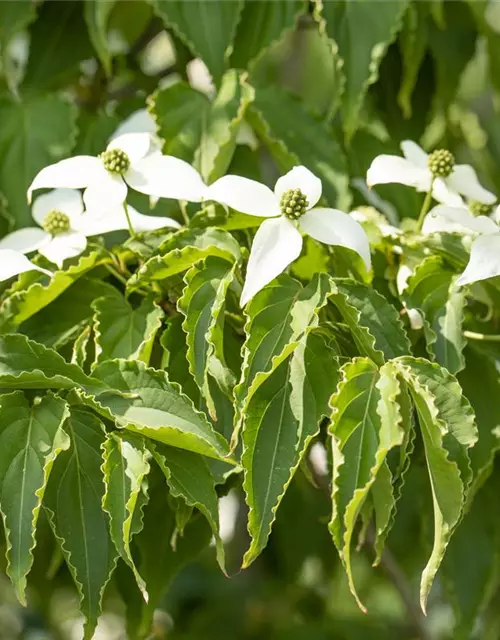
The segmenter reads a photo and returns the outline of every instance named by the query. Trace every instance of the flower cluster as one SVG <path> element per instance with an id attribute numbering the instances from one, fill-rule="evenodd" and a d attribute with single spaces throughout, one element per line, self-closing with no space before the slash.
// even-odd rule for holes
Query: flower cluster
<path id="1" fill-rule="evenodd" d="M 61 269 L 65 259 L 79 255 L 87 246 L 87 237 L 127 228 L 133 233 L 167 227 L 176 228 L 180 226 L 174 219 L 142 215 L 127 204 L 128 188 L 149 196 L 154 201 L 160 198 L 171 198 L 194 203 L 211 200 L 243 213 L 264 218 L 253 240 L 241 300 L 243 306 L 259 291 L 289 266 L 301 253 L 304 233 L 326 244 L 346 247 L 358 253 L 369 271 L 371 267 L 369 242 L 363 228 L 351 215 L 335 209 L 315 207 L 322 195 L 322 182 L 305 167 L 295 167 L 277 181 L 274 191 L 259 182 L 235 175 L 227 175 L 207 186 L 196 169 L 181 159 L 162 154 L 153 123 L 146 111 L 141 111 L 120 127 L 105 150 L 97 157 L 82 155 L 63 160 L 41 170 L 28 188 L 28 202 L 36 189 L 54 189 L 38 197 L 33 204 L 32 216 L 39 226 L 16 230 L 0 241 L 0 249 L 9 251 L 16 256 L 16 266 L 0 268 L 0 278 L 5 279 L 29 269 L 40 269 L 23 255 L 37 251 Z"/>
<path id="2" fill-rule="evenodd" d="M 439 149 L 428 155 L 413 141 L 402 141 L 401 146 L 404 157 L 388 155 L 381 155 L 374 159 L 367 173 L 367 182 L 370 187 L 379 184 L 398 183 L 413 187 L 422 192 L 426 192 L 440 204 L 428 211 L 425 202 L 421 215 L 421 231 L 424 235 L 435 233 L 456 233 L 473 237 L 469 262 L 455 284 L 461 286 L 500 275 L 500 228 L 497 223 L 500 219 L 500 206 L 493 212 L 496 196 L 481 185 L 473 168 L 468 165 L 457 165 L 452 154 L 448 150 Z M 430 197 L 426 201 L 430 205 Z"/>

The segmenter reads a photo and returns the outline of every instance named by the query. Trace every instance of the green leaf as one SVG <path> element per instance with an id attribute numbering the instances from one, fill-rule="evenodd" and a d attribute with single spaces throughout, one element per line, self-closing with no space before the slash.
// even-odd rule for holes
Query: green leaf
<path id="1" fill-rule="evenodd" d="M 135 310 L 130 304 L 117 290 L 115 295 L 109 295 L 98 299 L 92 304 L 95 312 L 93 325 L 95 345 L 96 363 L 111 359 L 118 358 L 134 360 L 141 360 L 148 365 L 155 336 L 160 327 L 164 313 L 162 309 L 155 303 L 152 297 L 147 297 L 142 300 L 140 305 Z"/>
<path id="2" fill-rule="evenodd" d="M 143 509 L 148 500 L 147 485 L 147 479 L 150 469 L 148 460 L 150 456 L 142 439 L 126 433 L 120 433 L 112 432 L 106 439 L 103 445 L 103 464 L 102 469 L 104 476 L 105 490 L 102 506 L 109 516 L 110 535 L 117 550 L 121 557 L 132 570 L 138 586 L 146 602 L 148 598 L 146 586 L 135 565 L 132 555 L 130 544 L 133 536 L 141 531 L 143 526 Z"/>
<path id="3" fill-rule="evenodd" d="M 186 284 L 182 296 L 178 301 L 178 309 L 184 316 L 183 328 L 187 336 L 187 356 L 191 372 L 207 403 L 211 416 L 216 418 L 215 408 L 209 386 L 209 372 L 220 381 L 222 388 L 231 384 L 233 376 L 225 363 L 223 340 L 225 301 L 228 289 L 234 277 L 234 265 L 218 257 L 210 256 L 195 265 L 187 272 L 184 280 Z"/>
<path id="4" fill-rule="evenodd" d="M 390 449 L 403 443 L 405 434 L 401 424 L 402 416 L 397 400 L 400 389 L 392 363 L 387 363 L 380 368 L 368 358 L 356 358 L 341 368 L 342 378 L 336 392 L 330 399 L 332 414 L 328 431 L 332 437 L 333 459 L 332 517 L 329 527 L 347 574 L 350 589 L 361 609 L 365 610 L 357 594 L 352 573 L 351 560 L 351 546 L 355 525 Z"/>
<path id="5" fill-rule="evenodd" d="M 349 192 L 345 160 L 342 150 L 331 128 L 304 109 L 299 100 L 276 86 L 263 88 L 257 86 L 254 101 L 248 110 L 248 118 L 253 127 L 268 149 L 283 173 L 300 164 L 305 165 L 322 180 L 323 193 L 329 205 L 348 211 L 352 199 Z"/>
<path id="6" fill-rule="evenodd" d="M 319 274 L 303 289 L 296 280 L 284 275 L 279 277 L 254 297 L 246 308 L 247 321 L 245 327 L 246 340 L 243 349 L 243 360 L 241 380 L 233 390 L 240 423 L 243 418 L 247 406 L 255 392 L 279 365 L 297 348 L 305 334 L 318 326 L 320 310 L 326 305 L 328 298 L 335 289 L 330 278 L 325 274 Z"/>
<path id="7" fill-rule="evenodd" d="M 368 88 L 377 80 L 379 66 L 389 45 L 395 38 L 402 25 L 403 16 L 409 5 L 409 0 L 382 0 L 374 4 L 357 0 L 341 0 L 337 2 L 324 2 L 322 6 L 322 17 L 326 22 L 325 26 L 326 32 L 337 48 L 339 58 L 343 60 L 344 80 L 345 84 L 342 99 L 344 129 L 349 139 L 353 135 L 358 126 L 359 117 Z"/>
<path id="8" fill-rule="evenodd" d="M 199 146 L 195 155 L 195 163 L 206 183 L 211 183 L 225 174 L 230 164 L 236 145 L 236 137 L 248 105 L 252 102 L 254 95 L 254 90 L 247 84 L 243 75 L 232 69 L 223 76 L 220 88 L 203 121 L 202 132 Z"/>
<path id="9" fill-rule="evenodd" d="M 56 457 L 70 446 L 69 438 L 63 429 L 63 424 L 69 413 L 65 401 L 50 394 L 40 398 L 31 407 L 21 390 L 0 396 L 0 506 L 5 525 L 7 548 L 7 572 L 13 583 L 18 600 L 26 607 L 26 577 L 33 563 L 33 550 L 36 544 L 35 535 L 39 513 L 47 483 Z"/>
<path id="10" fill-rule="evenodd" d="M 236 34 L 230 60 L 232 67 L 244 69 L 252 67 L 269 49 L 274 44 L 282 40 L 286 33 L 294 29 L 300 15 L 306 11 L 308 5 L 302 0 L 278 0 L 271 2 L 257 2 L 249 1 L 245 2 Z"/>
<path id="11" fill-rule="evenodd" d="M 150 110 L 158 126 L 158 133 L 164 141 L 163 152 L 169 155 L 173 155 L 189 162 L 193 161 L 195 152 L 199 145 L 205 120 L 210 107 L 210 102 L 206 96 L 183 82 L 178 83 L 158 90 L 149 100 Z"/>
<path id="12" fill-rule="evenodd" d="M 430 256 L 420 263 L 408 281 L 408 285 L 403 294 L 407 308 L 419 310 L 424 318 L 424 328 L 429 354 L 441 365 L 446 367 L 453 375 L 465 367 L 465 360 L 462 352 L 466 342 L 462 331 L 463 317 L 463 311 L 465 303 L 465 290 L 455 286 L 455 272 L 447 266 L 439 256 Z"/>
<path id="13" fill-rule="evenodd" d="M 243 4 L 242 0 L 237 0 L 222 3 L 204 0 L 191 0 L 187 3 L 181 0 L 152 0 L 155 11 L 164 21 L 167 26 L 172 28 L 176 34 L 189 49 L 194 57 L 200 57 L 204 62 L 217 85 L 227 67 L 227 59 L 230 52 Z"/>
<path id="14" fill-rule="evenodd" d="M 421 577 L 420 599 L 421 607 L 425 611 L 428 594 L 450 538 L 461 517 L 467 491 L 472 475 L 468 453 L 468 449 L 473 446 L 478 437 L 474 421 L 474 414 L 457 381 L 449 372 L 435 364 L 422 359 L 404 357 L 394 361 L 394 366 L 407 382 L 417 411 L 426 458 L 434 504 L 434 543 L 432 553 Z"/>
<path id="15" fill-rule="evenodd" d="M 0 388 L 9 389 L 13 388 L 34 389 L 50 388 L 71 389 L 78 385 L 91 387 L 100 386 L 99 381 L 86 375 L 77 365 L 68 363 L 55 351 L 35 342 L 31 341 L 22 334 L 9 334 L 0 336 Z"/>
<path id="16" fill-rule="evenodd" d="M 93 269 L 109 261 L 108 257 L 100 251 L 96 251 L 80 258 L 76 264 L 70 266 L 63 271 L 56 271 L 49 281 L 45 276 L 40 282 L 36 282 L 26 288 L 14 292 L 2 303 L 2 316 L 0 320 L 0 327 L 3 332 L 14 329 L 46 307 L 55 300 L 70 287 L 77 280 Z"/>
<path id="17" fill-rule="evenodd" d="M 228 452 L 227 442 L 214 431 L 204 414 L 196 410 L 187 396 L 183 395 L 178 385 L 169 381 L 166 372 L 148 368 L 140 361 L 113 360 L 102 363 L 94 369 L 94 376 L 107 386 L 107 390 L 86 394 L 87 398 L 93 406 L 105 416 L 115 421 L 117 426 L 149 437 L 154 440 L 216 458 L 224 458 Z"/>
<path id="18" fill-rule="evenodd" d="M 191 374 L 187 357 L 187 352 L 186 335 L 182 327 L 183 316 L 177 315 L 169 318 L 167 326 L 160 339 L 160 343 L 163 349 L 162 368 L 166 369 L 169 380 L 180 385 L 182 392 L 188 396 L 198 408 L 201 402 L 199 390 Z"/>
<path id="19" fill-rule="evenodd" d="M 60 159 L 69 152 L 75 142 L 76 107 L 64 98 L 54 94 L 34 95 L 20 101 L 9 95 L 2 94 L 0 98 L 0 120 L 2 124 L 0 131 L 0 190 L 7 198 L 10 210 L 16 221 L 16 227 L 32 225 L 31 216 L 26 199 L 26 192 L 31 182 L 40 169 Z"/>
<path id="20" fill-rule="evenodd" d="M 189 507 L 198 509 L 206 517 L 216 541 L 217 555 L 218 562 L 222 570 L 225 571 L 224 547 L 220 537 L 219 526 L 218 501 L 213 478 L 205 459 L 199 455 L 191 452 L 173 448 L 160 444 L 155 444 L 150 446 L 154 457 L 164 474 L 172 496 L 180 499 Z"/>
<path id="21" fill-rule="evenodd" d="M 420 69 L 426 54 L 428 43 L 428 30 L 427 26 L 428 6 L 421 3 L 410 4 L 404 19 L 403 25 L 399 38 L 403 68 L 403 75 L 397 99 L 405 118 L 411 118 L 412 112 L 412 98 L 416 85 Z"/>
<path id="22" fill-rule="evenodd" d="M 83 409 L 72 407 L 70 419 L 65 423 L 71 439 L 71 449 L 60 454 L 54 464 L 44 501 L 55 534 L 60 543 L 67 564 L 79 592 L 82 612 L 85 618 L 84 640 L 92 639 L 101 609 L 101 602 L 105 587 L 115 566 L 117 555 L 110 536 L 108 518 L 102 507 L 105 486 L 101 469 L 101 448 L 105 440 L 103 424 L 97 418 Z"/>
<path id="23" fill-rule="evenodd" d="M 58 4 L 50 2 L 43 3 L 38 12 L 38 17 L 30 29 L 30 39 L 29 56 L 23 83 L 23 89 L 35 90 L 48 90 L 59 89 L 80 76 L 80 61 L 93 58 L 93 51 L 87 29 L 82 28 L 82 3 L 76 2 Z M 55 113 L 50 124 L 36 126 L 37 132 L 49 130 L 59 121 Z"/>
<path id="24" fill-rule="evenodd" d="M 347 279 L 335 278 L 334 282 L 338 292 L 330 297 L 331 302 L 337 307 L 344 321 L 348 326 L 361 354 L 368 356 L 378 364 L 382 365 L 385 359 L 389 360 L 396 357 L 409 354 L 411 350 L 410 342 L 397 311 L 386 299 L 374 289 L 366 285 Z"/>
<path id="25" fill-rule="evenodd" d="M 233 261 L 240 261 L 240 248 L 238 243 L 228 232 L 214 228 L 206 229 L 184 229 L 172 235 L 158 250 L 159 255 L 155 255 L 145 262 L 142 266 L 130 279 L 126 285 L 130 292 L 145 284 L 163 280 L 169 277 L 187 270 L 196 262 L 210 255 Z"/>
<path id="26" fill-rule="evenodd" d="M 500 448 L 500 404 L 496 402 L 489 402 L 485 399 L 500 397 L 500 375 L 497 369 L 495 360 L 489 358 L 483 353 L 479 353 L 469 346 L 466 350 L 466 368 L 460 372 L 458 379 L 465 395 L 470 402 L 475 413 L 478 432 L 478 441 L 470 450 L 470 458 L 473 475 L 473 480 L 469 490 L 468 501 L 472 500 L 476 492 L 492 472 L 496 453 Z"/>
<path id="27" fill-rule="evenodd" d="M 262 551 L 266 545 L 277 510 L 310 441 L 318 433 L 321 417 L 328 415 L 328 401 L 337 384 L 338 374 L 338 360 L 335 352 L 320 334 L 313 332 L 305 335 L 296 349 L 278 366 L 253 395 L 245 411 L 242 434 L 243 448 L 242 463 L 245 475 L 244 486 L 249 511 L 248 530 L 251 537 L 251 544 L 243 559 L 243 567 L 248 567 Z"/>
<path id="28" fill-rule="evenodd" d="M 92 0 L 85 0 L 84 7 L 84 15 L 88 30 L 89 36 L 101 62 L 107 76 L 111 75 L 112 56 L 109 49 L 108 34 L 108 20 L 117 0 L 107 0 L 99 2 Z"/>
<path id="29" fill-rule="evenodd" d="M 455 611 L 455 628 L 452 636 L 458 640 L 468 640 L 471 636 L 478 618 L 493 595 L 500 568 L 500 557 L 498 553 L 498 547 L 500 540 L 500 522 L 497 510 L 491 507 L 496 501 L 498 493 L 498 477 L 496 473 L 479 491 L 473 501 L 470 510 L 464 517 L 454 534 L 444 557 L 441 572 L 442 582 Z"/>
<path id="30" fill-rule="evenodd" d="M 71 340 L 80 332 L 92 316 L 92 304 L 95 299 L 105 295 L 115 295 L 116 289 L 106 282 L 87 277 L 83 277 L 70 286 L 49 304 L 23 322 L 20 330 L 31 339 L 52 348 L 57 349 Z M 40 288 L 34 289 L 40 293 Z"/>
<path id="31" fill-rule="evenodd" d="M 154 611 L 159 605 L 162 597 L 172 580 L 185 564 L 192 561 L 209 545 L 212 535 L 212 531 L 205 518 L 201 514 L 192 518 L 185 528 L 183 536 L 175 537 L 176 525 L 175 514 L 170 505 L 170 499 L 164 478 L 159 478 L 152 473 L 149 502 L 145 509 L 143 530 L 134 538 L 134 546 L 138 552 L 137 566 L 140 574 L 146 582 L 149 599 L 147 604 L 141 601 L 134 632 L 130 637 L 141 638 L 150 637 Z"/>

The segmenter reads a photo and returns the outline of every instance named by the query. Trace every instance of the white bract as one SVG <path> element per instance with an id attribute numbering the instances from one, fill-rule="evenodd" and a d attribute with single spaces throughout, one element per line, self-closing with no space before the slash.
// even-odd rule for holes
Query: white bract
<path id="1" fill-rule="evenodd" d="M 412 141 L 406 140 L 401 143 L 401 147 L 404 157 L 383 154 L 374 159 L 367 173 L 367 183 L 369 187 L 379 184 L 398 183 L 416 188 L 420 192 L 428 192 L 432 183 L 432 195 L 438 202 L 451 206 L 459 206 L 463 205 L 462 195 L 468 199 L 486 204 L 493 204 L 496 200 L 496 196 L 481 186 L 474 169 L 468 164 L 453 165 L 453 157 L 448 152 L 438 151 L 428 155 L 419 145 Z M 446 154 L 452 161 L 449 167 L 449 174 L 441 177 L 432 172 L 429 166 L 438 154 Z"/>
<path id="2" fill-rule="evenodd" d="M 84 212 L 84 206 L 80 192 L 74 189 L 57 189 L 40 196 L 35 200 L 31 214 L 40 227 L 29 227 L 15 231 L 0 240 L 0 249 L 10 249 L 26 254 L 36 250 L 60 268 L 65 259 L 76 256 L 83 252 L 87 245 L 87 237 L 118 230 L 127 229 L 127 222 L 122 207 L 118 205 L 102 213 Z M 129 215 L 136 231 L 146 231 L 166 227 L 180 228 L 175 219 L 145 216 L 129 207 Z"/>
<path id="3" fill-rule="evenodd" d="M 326 244 L 344 246 L 357 252 L 365 262 L 367 269 L 371 267 L 370 249 L 367 236 L 361 225 L 346 213 L 330 208 L 313 208 L 320 198 L 322 191 L 321 180 L 304 167 L 298 165 L 277 181 L 274 192 L 265 185 L 250 179 L 233 175 L 224 176 L 208 187 L 206 197 L 246 214 L 267 218 L 260 226 L 254 238 L 248 263 L 246 279 L 241 298 L 241 304 L 245 305 L 254 295 L 281 273 L 300 255 L 303 242 L 301 231 Z"/>
<path id="4" fill-rule="evenodd" d="M 181 160 L 155 152 L 151 145 L 151 137 L 149 133 L 128 133 L 113 139 L 103 153 L 98 157 L 82 155 L 67 159 L 46 167 L 39 172 L 28 189 L 28 201 L 31 201 L 32 191 L 42 188 L 58 188 L 85 189 L 83 196 L 86 208 L 90 210 L 106 210 L 123 204 L 127 196 L 127 185 L 140 192 L 155 197 L 162 197 L 156 190 L 161 190 L 172 181 L 175 190 L 176 184 L 181 177 L 186 178 L 185 164 L 199 177 L 197 172 Z M 171 171 L 177 170 L 177 174 L 170 175 Z"/>
<path id="5" fill-rule="evenodd" d="M 470 258 L 465 270 L 457 280 L 456 284 L 460 286 L 483 280 L 500 275 L 500 228 L 493 219 L 486 216 L 474 216 L 465 208 L 440 206 L 431 210 L 424 221 L 422 232 L 427 233 L 439 232 L 458 233 L 465 235 L 475 236 L 471 248 Z M 499 216 L 499 208 L 494 215 Z"/>
<path id="6" fill-rule="evenodd" d="M 24 254 L 12 249 L 1 248 L 1 239 L 0 241 L 0 281 L 4 281 L 25 272 L 35 270 L 45 274 L 51 276 L 51 272 L 36 265 L 29 260 Z"/>
<path id="7" fill-rule="evenodd" d="M 109 140 L 112 141 L 126 134 L 137 133 L 145 133 L 150 136 L 151 146 L 149 153 L 161 151 L 161 141 L 157 134 L 157 126 L 153 117 L 147 109 L 143 108 L 134 112 L 123 121 L 117 128 L 110 137 Z"/>

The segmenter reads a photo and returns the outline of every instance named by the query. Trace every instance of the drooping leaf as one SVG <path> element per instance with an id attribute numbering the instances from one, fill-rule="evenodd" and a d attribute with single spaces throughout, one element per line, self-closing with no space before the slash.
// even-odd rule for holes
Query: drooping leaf
<path id="1" fill-rule="evenodd" d="M 31 341 L 21 334 L 8 334 L 0 336 L 0 387 L 6 389 L 18 388 L 29 389 L 53 388 L 66 389 L 71 389 L 78 385 L 91 387 L 100 386 L 100 381 L 86 375 L 77 365 L 68 363 L 55 351 L 35 342 Z"/>
<path id="2" fill-rule="evenodd" d="M 95 299 L 105 295 L 113 295 L 117 291 L 110 284 L 90 277 L 83 277 L 70 286 L 49 304 L 23 322 L 20 329 L 28 337 L 49 347 L 57 349 L 71 340 L 80 332 L 92 316 L 92 303 Z"/>
<path id="3" fill-rule="evenodd" d="M 227 67 L 227 59 L 233 41 L 243 5 L 242 0 L 221 3 L 203 0 L 192 0 L 186 3 L 181 0 L 153 0 L 153 5 L 157 14 L 164 20 L 167 26 L 172 28 L 176 34 L 191 51 L 195 57 L 200 57 L 204 62 L 217 85 Z"/>
<path id="4" fill-rule="evenodd" d="M 62 271 L 58 271 L 49 279 L 45 275 L 40 282 L 36 282 L 24 289 L 17 290 L 4 301 L 2 307 L 2 316 L 0 320 L 0 327 L 3 332 L 14 329 L 49 305 L 68 289 L 71 285 L 90 271 L 109 260 L 103 253 L 96 251 L 83 257 L 75 264 Z"/>
<path id="5" fill-rule="evenodd" d="M 261 552 L 266 545 L 277 510 L 310 441 L 318 433 L 321 417 L 328 415 L 328 401 L 337 384 L 339 366 L 336 353 L 319 333 L 313 331 L 305 335 L 296 348 L 259 387 L 247 405 L 243 421 L 242 439 L 243 443 L 242 463 L 245 475 L 244 486 L 249 512 L 248 530 L 251 537 L 251 544 L 243 559 L 243 567 L 249 566 Z"/>
<path id="6" fill-rule="evenodd" d="M 108 388 L 94 393 L 85 394 L 86 400 L 104 415 L 115 421 L 118 426 L 172 446 L 186 449 L 216 458 L 223 458 L 228 452 L 227 444 L 221 436 L 213 430 L 205 415 L 195 409 L 189 398 L 182 393 L 178 385 L 169 381 L 165 372 L 149 368 L 140 361 L 113 360 L 104 362 L 97 366 L 92 374 Z"/>
<path id="7" fill-rule="evenodd" d="M 130 547 L 132 537 L 142 529 L 143 523 L 143 509 L 148 500 L 147 485 L 147 479 L 150 469 L 148 460 L 149 454 L 142 439 L 124 432 L 120 433 L 113 432 L 108 436 L 103 445 L 103 471 L 105 487 L 102 506 L 109 516 L 110 534 L 117 551 L 133 572 L 138 586 L 147 602 L 148 596 L 145 583 L 135 566 Z"/>
<path id="8" fill-rule="evenodd" d="M 343 210 L 348 210 L 351 202 L 344 155 L 332 129 L 307 111 L 295 97 L 276 86 L 265 87 L 256 87 L 254 102 L 248 108 L 248 118 L 253 127 L 268 149 L 283 173 L 300 164 L 305 165 L 322 180 L 323 193 L 329 204 Z"/>
<path id="9" fill-rule="evenodd" d="M 168 491 L 164 479 L 151 473 L 150 500 L 144 511 L 144 528 L 134 539 L 133 544 L 137 552 L 136 565 L 145 582 L 149 597 L 147 604 L 140 600 L 132 637 L 142 639 L 150 636 L 154 612 L 167 588 L 180 569 L 187 563 L 194 560 L 209 543 L 212 536 L 212 531 L 205 517 L 200 514 L 192 518 L 185 528 L 183 536 L 178 536 L 175 541 L 175 547 L 172 543 L 176 528 L 176 518 L 170 504 Z"/>
<path id="10" fill-rule="evenodd" d="M 322 8 L 322 17 L 325 21 L 326 32 L 337 48 L 337 54 L 343 61 L 345 84 L 342 100 L 344 129 L 348 137 L 352 136 L 358 125 L 359 115 L 369 86 L 377 80 L 379 65 L 389 45 L 395 38 L 402 24 L 402 18 L 409 4 L 409 0 L 380 0 L 376 5 L 358 0 L 342 0 L 338 2 L 324 2 Z"/>
<path id="11" fill-rule="evenodd" d="M 105 439 L 103 426 L 98 418 L 81 408 L 72 407 L 70 417 L 66 424 L 66 429 L 71 439 L 71 448 L 59 455 L 54 464 L 44 501 L 55 534 L 60 543 L 66 562 L 79 592 L 82 612 L 85 617 L 84 640 L 90 640 L 93 636 L 100 612 L 103 593 L 115 565 L 117 554 L 110 537 L 108 516 L 101 507 L 105 488 L 101 466 L 101 448 Z"/>
<path id="12" fill-rule="evenodd" d="M 201 406 L 200 392 L 190 371 L 187 355 L 186 335 L 182 328 L 183 317 L 179 315 L 170 317 L 167 325 L 160 339 L 160 343 L 163 349 L 162 367 L 166 370 L 169 380 L 180 385 L 182 392 L 188 396 L 197 408 Z"/>
<path id="13" fill-rule="evenodd" d="M 370 356 L 379 366 L 386 360 L 411 353 L 410 342 L 397 311 L 385 298 L 374 289 L 366 285 L 347 279 L 336 278 L 334 281 L 337 287 L 337 293 L 331 296 L 330 300 L 338 309 L 344 321 L 348 326 L 362 355 Z"/>
<path id="14" fill-rule="evenodd" d="M 299 17 L 306 9 L 306 3 L 302 0 L 277 0 L 272 2 L 245 2 L 237 30 L 232 53 L 230 58 L 231 66 L 242 69 L 252 67 L 259 58 L 274 44 L 280 41 L 288 31 L 293 30 Z"/>
<path id="15" fill-rule="evenodd" d="M 69 101 L 55 94 L 31 95 L 20 101 L 16 100 L 11 95 L 1 94 L 0 99 L 0 120 L 2 124 L 0 131 L 0 190 L 7 198 L 10 210 L 15 219 L 17 227 L 32 225 L 30 210 L 26 201 L 26 192 L 37 172 L 45 166 L 59 160 L 70 151 L 75 139 L 76 108 Z"/>
<path id="16" fill-rule="evenodd" d="M 108 19 L 116 3 L 115 0 L 107 0 L 103 2 L 95 2 L 92 0 L 85 0 L 84 7 L 84 15 L 88 30 L 89 35 L 95 50 L 96 51 L 105 71 L 106 75 L 110 76 L 111 72 L 112 56 L 109 48 L 108 33 Z"/>
<path id="17" fill-rule="evenodd" d="M 221 258 L 211 256 L 190 268 L 185 277 L 186 286 L 181 297 L 178 301 L 178 309 L 184 316 L 183 328 L 187 336 L 188 349 L 187 354 L 191 372 L 209 407 L 211 415 L 216 416 L 215 409 L 209 386 L 209 372 L 220 381 L 221 387 L 227 386 L 233 377 L 225 362 L 223 339 L 225 300 L 228 288 L 234 278 L 234 266 Z"/>
<path id="18" fill-rule="evenodd" d="M 400 390 L 393 365 L 389 361 L 380 369 L 369 358 L 356 358 L 342 367 L 342 379 L 335 394 L 329 399 L 332 411 L 329 432 L 332 437 L 333 463 L 332 518 L 329 526 L 333 539 L 346 570 L 350 588 L 360 607 L 364 610 L 355 588 L 351 564 L 351 549 L 354 527 L 377 476 L 380 472 L 384 473 L 383 465 L 389 451 L 404 442 L 401 413 L 397 400 Z"/>
<path id="19" fill-rule="evenodd" d="M 214 480 L 207 464 L 203 457 L 198 454 L 156 443 L 150 447 L 154 457 L 164 474 L 172 496 L 181 499 L 188 507 L 197 509 L 206 517 L 216 541 L 218 563 L 224 572 L 225 565 L 224 550 L 219 531 L 219 525 L 218 502 L 214 484 Z"/>
<path id="20" fill-rule="evenodd" d="M 419 310 L 425 319 L 424 327 L 428 351 L 436 360 L 439 364 L 447 368 L 451 373 L 455 374 L 465 366 L 465 360 L 462 352 L 466 342 L 462 331 L 463 315 L 463 310 L 465 303 L 465 289 L 454 286 L 455 274 L 439 256 L 431 256 L 420 263 L 408 280 L 408 288 L 403 292 L 407 308 Z"/>
<path id="21" fill-rule="evenodd" d="M 22 604 L 26 606 L 26 578 L 33 563 L 33 550 L 35 546 L 35 534 L 41 505 L 54 461 L 61 452 L 69 448 L 70 441 L 63 428 L 63 423 L 70 413 L 65 401 L 49 393 L 30 406 L 21 390 L 0 396 L 0 506 L 5 525 L 7 546 L 7 572 L 13 583 L 17 597 Z"/>
<path id="22" fill-rule="evenodd" d="M 240 250 L 238 242 L 227 232 L 216 228 L 209 228 L 205 229 L 184 229 L 175 234 L 158 249 L 159 254 L 152 257 L 142 265 L 127 283 L 128 290 L 132 291 L 144 284 L 164 280 L 171 276 L 187 270 L 197 261 L 209 256 L 217 256 L 232 261 L 240 259 Z"/>
<path id="23" fill-rule="evenodd" d="M 304 289 L 292 278 L 282 275 L 255 296 L 246 308 L 247 320 L 245 327 L 246 340 L 243 349 L 243 360 L 241 380 L 233 390 L 240 423 L 247 406 L 256 390 L 299 344 L 304 335 L 318 326 L 319 319 L 318 314 L 327 302 L 329 296 L 335 288 L 326 274 L 318 274 Z"/>
<path id="24" fill-rule="evenodd" d="M 428 27 L 427 22 L 429 6 L 422 3 L 412 3 L 405 14 L 402 28 L 399 37 L 403 68 L 403 76 L 398 95 L 398 102 L 406 118 L 410 118 L 412 114 L 412 96 L 416 86 L 418 75 L 428 47 Z"/>
<path id="25" fill-rule="evenodd" d="M 93 324 L 96 360 L 97 363 L 110 359 L 118 358 L 136 360 L 140 360 L 148 364 L 155 336 L 160 327 L 164 313 L 151 297 L 144 298 L 135 310 L 130 304 L 117 290 L 114 296 L 109 295 L 95 300 L 93 307 L 95 312 Z"/>
<path id="26" fill-rule="evenodd" d="M 472 478 L 468 450 L 477 441 L 477 435 L 472 408 L 463 395 L 460 386 L 454 377 L 443 368 L 422 359 L 404 357 L 394 361 L 394 366 L 407 382 L 416 408 L 427 462 L 434 507 L 434 544 L 430 558 L 422 574 L 420 593 L 421 608 L 425 611 L 428 594 L 450 538 L 461 517 L 467 490 Z"/>

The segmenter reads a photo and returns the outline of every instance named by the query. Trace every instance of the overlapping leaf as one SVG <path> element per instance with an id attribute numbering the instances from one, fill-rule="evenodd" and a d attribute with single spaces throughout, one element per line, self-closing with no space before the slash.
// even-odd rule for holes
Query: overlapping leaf
<path id="1" fill-rule="evenodd" d="M 342 367 L 342 379 L 330 402 L 332 412 L 329 432 L 332 437 L 333 461 L 332 517 L 329 527 L 347 573 L 350 588 L 360 607 L 364 610 L 355 588 L 351 564 L 351 546 L 355 525 L 377 477 L 380 473 L 388 475 L 384 465 L 388 452 L 393 448 L 402 444 L 405 437 L 398 400 L 400 389 L 393 365 L 389 362 L 380 368 L 368 358 L 357 358 Z M 377 525 L 383 530 L 388 524 L 390 512 L 386 512 L 381 524 L 379 515 Z M 395 500 L 390 493 L 388 498 L 391 505 Z"/>
<path id="2" fill-rule="evenodd" d="M 85 617 L 84 640 L 90 640 L 93 636 L 101 608 L 103 592 L 116 563 L 117 554 L 110 537 L 108 517 L 101 507 L 105 488 L 101 466 L 101 448 L 104 442 L 104 428 L 100 420 L 83 409 L 73 407 L 66 428 L 71 440 L 71 448 L 59 455 L 54 464 L 45 496 L 44 504 L 49 514 L 52 526 L 79 592 L 82 612 Z"/>
<path id="3" fill-rule="evenodd" d="M 32 551 L 35 546 L 35 535 L 39 512 L 54 461 L 61 452 L 69 448 L 70 441 L 62 426 L 69 413 L 67 405 L 65 401 L 49 393 L 31 406 L 21 390 L 0 397 L 0 506 L 5 524 L 7 547 L 7 572 L 13 583 L 16 594 L 21 603 L 26 605 L 26 577 L 33 563 Z"/>
<path id="4" fill-rule="evenodd" d="M 227 442 L 213 430 L 205 415 L 195 409 L 190 399 L 182 393 L 179 386 L 170 382 L 165 372 L 149 368 L 139 361 L 113 360 L 98 365 L 94 371 L 94 376 L 107 388 L 83 394 L 84 399 L 103 414 L 116 422 L 117 426 L 149 437 L 154 440 L 216 458 L 224 458 L 228 452 Z"/>
<path id="5" fill-rule="evenodd" d="M 134 309 L 124 297 L 116 291 L 115 295 L 109 295 L 95 300 L 93 307 L 95 312 L 93 325 L 95 345 L 96 362 L 117 358 L 140 360 L 148 364 L 155 336 L 161 325 L 163 311 L 154 301 L 151 297 L 144 298 L 139 306 Z"/>
<path id="6" fill-rule="evenodd" d="M 245 409 L 242 434 L 243 448 L 242 464 L 245 474 L 244 486 L 249 512 L 248 530 L 251 537 L 251 544 L 243 560 L 243 567 L 250 565 L 265 547 L 280 503 L 310 441 L 318 433 L 321 417 L 328 415 L 328 400 L 337 383 L 339 366 L 336 354 L 322 335 L 313 331 L 304 335 L 297 347 L 265 380 L 253 394 Z"/>

